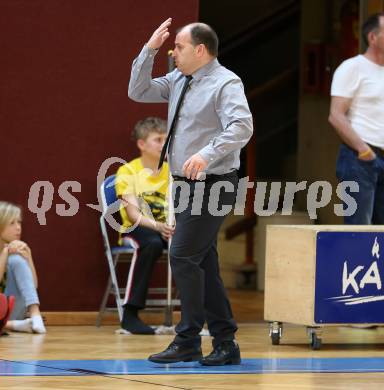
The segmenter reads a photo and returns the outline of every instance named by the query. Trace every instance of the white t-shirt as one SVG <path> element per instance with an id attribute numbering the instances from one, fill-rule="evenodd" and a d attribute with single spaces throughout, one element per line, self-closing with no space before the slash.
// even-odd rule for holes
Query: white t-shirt
<path id="1" fill-rule="evenodd" d="M 363 141 L 376 147 L 384 148 L 384 66 L 377 65 L 362 55 L 358 55 L 343 62 L 336 70 L 334 74 L 331 89 L 331 95 L 341 97 L 352 98 L 352 102 L 347 115 L 355 132 L 360 136 Z"/>

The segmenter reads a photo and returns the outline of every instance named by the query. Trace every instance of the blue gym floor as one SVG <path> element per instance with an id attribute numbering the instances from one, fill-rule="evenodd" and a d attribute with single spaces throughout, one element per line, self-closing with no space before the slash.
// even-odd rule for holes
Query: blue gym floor
<path id="1" fill-rule="evenodd" d="M 164 375 L 187 374 L 252 374 L 275 373 L 355 373 L 384 372 L 384 357 L 366 357 L 364 358 L 294 358 L 272 359 L 243 359 L 241 365 L 234 366 L 212 367 L 201 366 L 198 362 L 170 364 L 155 364 L 145 360 L 27 360 L 13 361 L 0 359 L 0 376 L 67 376 L 90 375 Z"/>

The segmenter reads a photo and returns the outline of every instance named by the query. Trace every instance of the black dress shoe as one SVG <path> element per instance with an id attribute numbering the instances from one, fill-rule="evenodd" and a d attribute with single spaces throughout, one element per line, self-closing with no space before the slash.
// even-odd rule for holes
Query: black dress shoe
<path id="1" fill-rule="evenodd" d="M 226 341 L 217 345 L 211 353 L 207 356 L 202 358 L 199 362 L 203 365 L 212 366 L 220 366 L 229 364 L 233 365 L 237 365 L 241 363 L 240 350 L 237 342 L 233 341 Z"/>
<path id="2" fill-rule="evenodd" d="M 159 363 L 166 363 L 187 362 L 201 360 L 202 358 L 202 352 L 200 347 L 185 346 L 172 342 L 167 348 L 167 349 L 160 353 L 149 356 L 148 360 L 152 362 Z"/>

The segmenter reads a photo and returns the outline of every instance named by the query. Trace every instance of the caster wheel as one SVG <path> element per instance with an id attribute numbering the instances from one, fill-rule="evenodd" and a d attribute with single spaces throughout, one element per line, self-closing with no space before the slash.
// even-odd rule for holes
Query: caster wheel
<path id="1" fill-rule="evenodd" d="M 278 345 L 280 344 L 280 340 L 282 336 L 282 323 L 278 322 L 271 322 L 269 326 L 269 335 L 271 338 L 272 345 Z"/>
<path id="2" fill-rule="evenodd" d="M 312 350 L 320 350 L 322 343 L 321 339 L 317 337 L 318 336 L 314 333 L 312 333 L 311 338 L 311 346 Z"/>
<path id="3" fill-rule="evenodd" d="M 272 333 L 271 336 L 272 345 L 279 345 L 280 343 L 280 334 L 278 333 Z"/>

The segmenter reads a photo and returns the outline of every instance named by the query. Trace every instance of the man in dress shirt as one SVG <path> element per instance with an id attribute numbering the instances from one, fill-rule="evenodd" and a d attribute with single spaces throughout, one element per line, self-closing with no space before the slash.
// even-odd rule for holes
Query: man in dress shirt
<path id="1" fill-rule="evenodd" d="M 181 299 L 181 322 L 176 326 L 176 338 L 163 352 L 149 356 L 149 360 L 158 363 L 168 363 L 199 360 L 202 365 L 240 364 L 240 351 L 234 336 L 237 328 L 219 272 L 217 248 L 217 235 L 229 206 L 233 205 L 236 197 L 237 173 L 240 163 L 240 149 L 246 145 L 253 132 L 252 117 L 245 96 L 242 82 L 234 73 L 220 65 L 216 58 L 218 53 L 218 37 L 211 27 L 202 23 L 193 23 L 182 28 L 176 36 L 173 55 L 177 69 L 162 77 L 152 79 L 152 71 L 155 55 L 170 34 L 168 29 L 172 21 L 170 17 L 155 31 L 133 63 L 128 93 L 129 97 L 138 102 L 168 102 L 168 127 L 171 123 L 187 76 L 193 76 L 177 116 L 169 146 L 169 163 L 171 172 L 176 181 L 189 185 L 190 192 L 187 197 L 183 191 L 176 194 L 175 204 L 186 201 L 186 207 L 176 213 L 176 228 L 170 249 L 171 267 Z M 206 320 L 213 339 L 213 351 L 206 357 L 202 357 L 200 332 Z M 196 204 L 200 204 L 200 210 L 196 211 Z M 200 198 L 200 203 L 192 200 Z"/>

